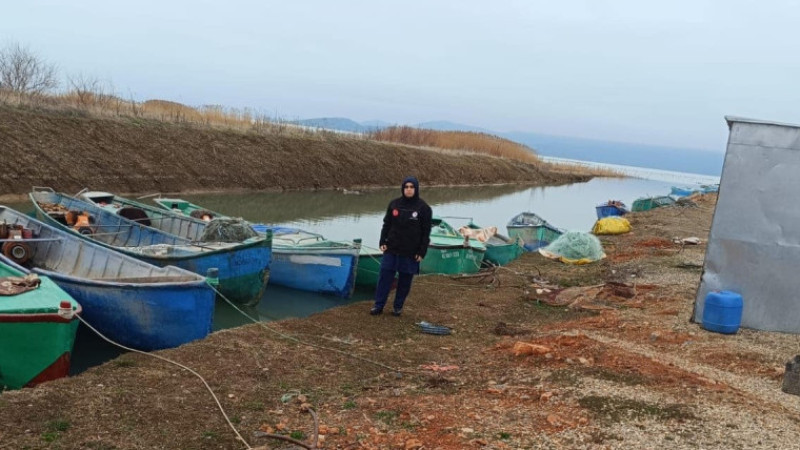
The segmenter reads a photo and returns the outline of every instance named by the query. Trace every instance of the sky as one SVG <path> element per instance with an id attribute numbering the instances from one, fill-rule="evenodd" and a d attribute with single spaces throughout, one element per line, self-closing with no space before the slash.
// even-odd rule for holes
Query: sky
<path id="1" fill-rule="evenodd" d="M 269 1 L 142 0 L 122 2 L 104 0 L 42 1 L 7 1 L 0 10 L 0 45 L 19 43 L 56 66 L 63 78 L 81 76 L 103 80 L 121 97 L 137 100 L 166 99 L 193 106 L 210 105 L 252 109 L 264 115 L 290 120 L 323 117 L 346 117 L 357 121 L 380 120 L 400 124 L 445 120 L 498 131 L 520 131 L 625 142 L 724 151 L 729 133 L 723 117 L 729 115 L 800 124 L 800 1 L 778 0 L 672 0 L 666 3 L 635 0 L 538 1 L 486 0 L 325 1 L 321 0 Z"/>

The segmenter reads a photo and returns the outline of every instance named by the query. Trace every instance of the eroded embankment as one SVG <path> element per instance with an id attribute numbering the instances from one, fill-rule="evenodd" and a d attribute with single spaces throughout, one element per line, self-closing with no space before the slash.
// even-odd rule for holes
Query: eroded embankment
<path id="1" fill-rule="evenodd" d="M 130 118 L 113 119 L 90 117 L 83 114 L 0 105 L 0 153 L 4 161 L 0 176 L 0 195 L 25 194 L 34 185 L 50 186 L 62 191 L 73 192 L 84 187 L 129 193 L 150 192 L 293 189 L 315 189 L 395 186 L 405 174 L 414 174 L 426 185 L 458 185 L 511 183 L 558 184 L 584 180 L 587 176 L 553 173 L 544 166 L 480 155 L 456 155 L 405 146 L 331 135 L 299 136 L 284 134 L 263 135 Z"/>

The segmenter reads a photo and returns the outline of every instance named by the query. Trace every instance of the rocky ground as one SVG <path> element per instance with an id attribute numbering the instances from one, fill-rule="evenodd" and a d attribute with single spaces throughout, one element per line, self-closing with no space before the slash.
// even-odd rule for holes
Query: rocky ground
<path id="1" fill-rule="evenodd" d="M 608 256 L 603 261 L 585 266 L 567 266 L 531 252 L 509 266 L 466 278 L 419 277 L 401 317 L 367 315 L 369 303 L 351 304 L 302 319 L 242 327 L 215 333 L 207 339 L 156 354 L 192 368 L 205 379 L 245 442 L 239 441 L 201 381 L 187 371 L 154 357 L 130 353 L 72 378 L 0 395 L 0 448 L 183 449 L 296 448 L 269 435 L 295 439 L 308 448 L 377 449 L 509 449 L 526 448 L 603 449 L 696 448 L 711 449 L 798 448 L 800 440 L 800 398 L 780 391 L 784 364 L 799 351 L 800 336 L 741 329 L 737 335 L 711 334 L 690 321 L 706 245 L 677 245 L 674 238 L 707 237 L 716 196 L 697 197 L 697 207 L 666 208 L 630 215 L 633 233 L 601 238 Z M 453 328 L 451 336 L 423 334 L 416 324 L 421 320 Z"/>

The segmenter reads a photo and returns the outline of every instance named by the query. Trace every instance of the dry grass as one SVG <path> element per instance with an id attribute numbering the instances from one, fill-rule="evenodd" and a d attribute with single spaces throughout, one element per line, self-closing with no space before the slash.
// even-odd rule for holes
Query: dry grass
<path id="1" fill-rule="evenodd" d="M 548 162 L 547 164 L 549 169 L 555 173 L 574 174 L 603 177 L 613 177 L 622 178 L 627 176 L 623 174 L 609 169 L 592 167 L 582 164 L 558 163 Z"/>
<path id="2" fill-rule="evenodd" d="M 620 176 L 613 172 L 574 165 L 549 164 L 540 160 L 534 149 L 516 142 L 485 133 L 428 130 L 404 126 L 387 128 L 363 135 L 349 133 L 343 134 L 332 131 L 299 126 L 277 118 L 273 118 L 249 108 L 238 109 L 215 105 L 193 107 L 167 100 L 149 100 L 142 102 L 127 100 L 113 93 L 96 81 L 90 79 L 74 83 L 74 88 L 64 93 L 28 95 L 0 90 L 0 103 L 30 106 L 86 116 L 118 118 L 123 117 L 158 121 L 207 128 L 231 130 L 262 135 L 294 136 L 334 142 L 356 139 L 376 140 L 397 143 L 447 152 L 485 154 L 525 162 L 554 172 L 573 175 L 600 176 Z"/>
<path id="3" fill-rule="evenodd" d="M 535 164 L 542 164 L 532 148 L 516 142 L 496 136 L 484 133 L 457 131 L 441 131 L 426 129 L 421 129 L 405 126 L 396 126 L 375 131 L 368 134 L 371 139 L 417 146 L 433 147 L 446 150 L 463 150 L 523 161 Z"/>
<path id="4" fill-rule="evenodd" d="M 64 93 L 49 95 L 24 95 L 0 91 L 0 103 L 28 106 L 97 117 L 128 117 L 195 126 L 239 131 L 250 133 L 312 137 L 326 140 L 335 139 L 339 136 L 335 133 L 294 126 L 289 122 L 267 116 L 250 109 L 227 108 L 219 105 L 207 105 L 196 108 L 167 100 L 149 100 L 142 102 L 127 100 L 117 95 L 104 93 L 102 89 L 95 91 L 76 89 Z"/>

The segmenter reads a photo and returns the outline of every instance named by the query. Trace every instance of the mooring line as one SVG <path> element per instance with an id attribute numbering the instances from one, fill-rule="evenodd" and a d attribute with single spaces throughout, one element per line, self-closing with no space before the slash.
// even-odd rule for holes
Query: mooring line
<path id="1" fill-rule="evenodd" d="M 114 341 L 104 335 L 87 322 L 87 321 L 78 315 L 75 315 L 81 322 L 103 339 L 111 344 L 126 350 L 153 357 L 178 366 L 194 375 L 200 379 L 207 389 L 216 403 L 225 420 L 229 426 L 234 432 L 239 440 L 245 445 L 248 450 L 251 450 L 252 448 L 236 429 L 226 413 L 218 398 L 204 378 L 198 373 L 192 369 L 184 365 L 177 362 L 153 353 L 146 352 L 125 346 Z"/>

